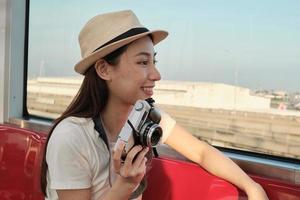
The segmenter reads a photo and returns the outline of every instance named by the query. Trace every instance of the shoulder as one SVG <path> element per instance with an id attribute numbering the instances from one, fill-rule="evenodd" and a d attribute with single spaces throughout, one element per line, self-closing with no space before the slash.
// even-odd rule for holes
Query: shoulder
<path id="1" fill-rule="evenodd" d="M 63 143 L 64 144 L 72 143 L 79 144 L 83 142 L 86 138 L 87 136 L 95 134 L 94 133 L 94 124 L 92 119 L 90 118 L 69 117 L 68 117 L 59 122 L 56 127 L 55 127 L 49 140 L 49 143 L 53 143 L 53 142 L 57 144 Z"/>
<path id="2" fill-rule="evenodd" d="M 58 123 L 54 130 L 55 131 L 62 131 L 67 129 L 78 130 L 76 129 L 81 129 L 81 127 L 87 127 L 93 125 L 93 122 L 91 118 L 87 118 L 73 117 L 68 117 L 62 120 L 62 121 Z"/>
<path id="3" fill-rule="evenodd" d="M 93 120 L 90 118 L 89 118 L 70 117 L 64 119 L 60 122 L 57 125 L 54 129 L 52 134 L 63 133 L 67 135 L 75 135 L 84 131 L 89 130 L 93 130 L 94 126 Z"/>

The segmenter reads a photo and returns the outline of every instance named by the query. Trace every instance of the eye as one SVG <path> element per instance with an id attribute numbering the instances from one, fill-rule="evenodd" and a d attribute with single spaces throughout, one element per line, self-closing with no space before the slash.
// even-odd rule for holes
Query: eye
<path id="1" fill-rule="evenodd" d="M 148 66 L 149 65 L 151 61 L 149 60 L 140 60 L 142 61 L 138 61 L 137 64 L 145 66 Z M 158 62 L 155 58 L 153 61 L 152 61 L 154 65 Z"/>
<path id="2" fill-rule="evenodd" d="M 150 63 L 149 62 L 148 60 L 142 60 L 144 61 L 139 61 L 138 64 L 141 65 L 146 66 Z"/>

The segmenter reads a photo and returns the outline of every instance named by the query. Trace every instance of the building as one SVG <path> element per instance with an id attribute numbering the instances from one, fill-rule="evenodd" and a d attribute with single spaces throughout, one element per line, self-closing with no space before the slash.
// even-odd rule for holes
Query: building
<path id="1" fill-rule="evenodd" d="M 154 97 L 157 103 L 164 104 L 186 106 L 196 107 L 203 108 L 218 108 L 225 109 L 248 110 L 254 110 L 269 109 L 271 100 L 270 98 L 260 96 L 250 93 L 250 89 L 219 83 L 190 82 L 176 81 L 160 81 L 155 88 Z"/>

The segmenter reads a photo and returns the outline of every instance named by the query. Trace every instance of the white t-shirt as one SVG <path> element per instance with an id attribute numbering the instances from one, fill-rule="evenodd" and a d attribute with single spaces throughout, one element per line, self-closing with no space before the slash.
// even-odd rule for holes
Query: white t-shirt
<path id="1" fill-rule="evenodd" d="M 112 183 L 115 181 L 117 174 L 115 174 L 110 163 L 110 154 L 104 142 L 94 128 L 94 121 L 90 118 L 68 117 L 59 123 L 54 130 L 51 136 L 47 147 L 46 160 L 48 164 L 47 181 L 47 192 L 48 200 L 58 200 L 56 189 L 78 189 L 91 188 L 91 200 L 102 200 L 110 188 L 110 180 Z M 176 122 L 167 114 L 163 113 L 160 125 L 163 130 L 163 136 L 161 142 L 164 143 L 169 135 Z M 110 143 L 110 150 L 113 145 L 115 143 Z"/>

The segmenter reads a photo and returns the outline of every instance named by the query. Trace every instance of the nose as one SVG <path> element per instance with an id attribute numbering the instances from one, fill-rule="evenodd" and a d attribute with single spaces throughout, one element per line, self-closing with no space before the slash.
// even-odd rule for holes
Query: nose
<path id="1" fill-rule="evenodd" d="M 152 81 L 159 81 L 161 78 L 161 76 L 158 70 L 155 66 L 154 64 L 151 68 L 151 70 L 149 74 L 149 79 Z"/>

